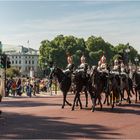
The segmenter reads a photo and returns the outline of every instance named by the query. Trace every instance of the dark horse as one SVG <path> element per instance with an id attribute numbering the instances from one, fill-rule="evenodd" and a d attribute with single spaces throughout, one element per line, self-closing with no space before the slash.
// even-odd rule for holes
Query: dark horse
<path id="1" fill-rule="evenodd" d="M 96 66 L 93 66 L 91 69 L 91 76 L 92 82 L 92 86 L 94 86 L 96 92 L 95 99 L 95 106 L 96 104 L 97 98 L 98 100 L 100 105 L 100 109 L 102 109 L 101 95 L 103 91 L 104 92 L 105 85 L 106 81 L 106 74 L 98 71 Z M 94 108 L 95 110 L 95 107 Z"/>
<path id="2" fill-rule="evenodd" d="M 135 102 L 137 102 L 138 95 L 139 93 L 139 101 L 140 99 L 140 73 L 135 71 L 132 76 L 133 82 L 134 82 L 134 86 L 136 97 Z"/>
<path id="3" fill-rule="evenodd" d="M 69 106 L 71 106 L 71 102 L 70 104 L 66 99 L 67 94 L 71 86 L 71 78 L 63 72 L 60 68 L 56 67 L 54 68 L 53 68 L 52 72 L 50 74 L 50 79 L 53 79 L 51 78 L 56 77 L 57 78 L 59 83 L 59 87 L 63 94 L 63 102 L 62 107 L 63 109 L 65 105 L 65 101 Z"/>
<path id="4" fill-rule="evenodd" d="M 75 95 L 73 104 L 72 109 L 73 111 L 75 106 L 76 100 L 78 100 L 80 104 L 80 108 L 82 109 L 82 104 L 80 98 L 80 92 L 82 91 L 83 87 L 84 87 L 86 91 L 88 91 L 91 97 L 92 103 L 93 104 L 92 107 L 92 111 L 94 111 L 95 103 L 94 105 L 95 101 L 94 94 L 94 89 L 93 89 L 91 80 L 90 76 L 85 73 L 84 71 L 80 71 L 76 70 L 73 76 L 73 82 L 75 86 Z"/>

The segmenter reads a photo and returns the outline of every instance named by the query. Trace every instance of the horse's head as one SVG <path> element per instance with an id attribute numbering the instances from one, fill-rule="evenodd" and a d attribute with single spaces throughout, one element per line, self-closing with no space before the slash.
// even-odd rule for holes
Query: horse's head
<path id="1" fill-rule="evenodd" d="M 52 77 L 57 77 L 57 78 L 63 74 L 62 70 L 61 69 L 57 67 L 53 67 L 51 70 L 51 72 L 49 78 L 52 79 L 54 78 Z"/>
<path id="2" fill-rule="evenodd" d="M 59 68 L 56 67 L 52 67 L 51 70 L 50 77 L 49 75 L 50 79 L 54 79 L 52 78 L 55 77 L 57 73 L 57 69 Z"/>

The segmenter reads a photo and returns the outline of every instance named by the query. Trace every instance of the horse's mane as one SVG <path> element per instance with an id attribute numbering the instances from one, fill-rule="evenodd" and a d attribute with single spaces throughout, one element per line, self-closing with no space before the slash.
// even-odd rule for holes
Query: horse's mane
<path id="1" fill-rule="evenodd" d="M 58 67 L 57 66 L 57 70 L 62 73 L 64 73 L 62 69 Z"/>

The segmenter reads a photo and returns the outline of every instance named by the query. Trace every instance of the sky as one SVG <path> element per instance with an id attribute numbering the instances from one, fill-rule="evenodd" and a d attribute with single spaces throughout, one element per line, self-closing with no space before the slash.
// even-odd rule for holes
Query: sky
<path id="1" fill-rule="evenodd" d="M 99 37 L 100 36 L 107 42 L 108 42 L 115 46 L 121 43 L 126 44 L 128 43 L 136 49 L 140 54 L 140 1 L 120 0 L 108 1 L 102 0 L 95 1 L 89 0 L 91 1 L 85 0 L 77 0 L 69 1 L 71 0 L 43 1 L 24 1 L 0 1 L 0 41 L 4 44 L 18 45 L 22 45 L 26 47 L 30 47 L 35 49 L 39 49 L 41 40 L 53 40 L 56 36 L 61 34 L 66 35 L 72 35 L 76 37 L 83 37 L 85 40 L 92 35 Z"/>

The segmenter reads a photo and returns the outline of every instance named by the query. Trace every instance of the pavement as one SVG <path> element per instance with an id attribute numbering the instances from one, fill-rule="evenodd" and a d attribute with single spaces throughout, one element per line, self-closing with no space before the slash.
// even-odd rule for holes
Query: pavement
<path id="1" fill-rule="evenodd" d="M 85 98 L 83 94 L 81 96 L 83 107 L 82 111 L 78 106 L 72 112 L 70 106 L 66 105 L 64 109 L 61 109 L 62 101 L 62 93 L 60 92 L 57 94 L 43 93 L 36 96 L 30 98 L 25 95 L 21 97 L 8 97 L 4 98 L 0 104 L 0 109 L 2 110 L 2 114 L 0 118 L 0 138 L 3 139 L 140 139 L 140 102 L 134 104 L 134 96 L 132 99 L 132 105 L 125 102 L 120 106 L 115 106 L 114 110 L 110 110 L 112 108 L 104 104 L 101 112 L 98 105 L 97 106 L 95 112 L 91 112 L 91 101 L 89 96 L 89 104 L 87 108 L 85 107 Z M 74 95 L 70 94 L 67 97 L 68 101 L 73 102 Z"/>

